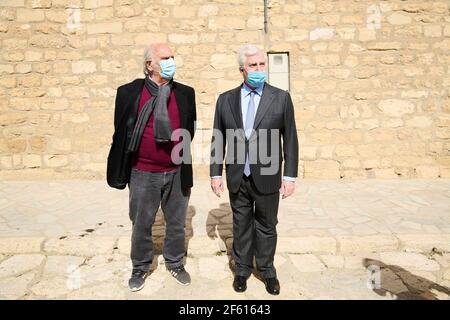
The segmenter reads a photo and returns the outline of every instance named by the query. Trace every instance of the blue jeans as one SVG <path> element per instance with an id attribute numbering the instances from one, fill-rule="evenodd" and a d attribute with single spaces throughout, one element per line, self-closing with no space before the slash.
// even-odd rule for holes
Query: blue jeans
<path id="1" fill-rule="evenodd" d="M 132 222 L 131 257 L 133 269 L 149 272 L 154 256 L 152 234 L 152 226 L 155 220 L 156 214 L 160 206 L 164 214 L 165 222 L 166 226 L 163 250 L 163 255 L 167 268 L 171 269 L 183 265 L 183 258 L 186 252 L 185 243 L 185 229 L 186 215 L 190 193 L 190 188 L 184 191 L 181 187 L 180 168 L 167 172 L 146 172 L 132 168 L 129 186 L 129 215 Z"/>

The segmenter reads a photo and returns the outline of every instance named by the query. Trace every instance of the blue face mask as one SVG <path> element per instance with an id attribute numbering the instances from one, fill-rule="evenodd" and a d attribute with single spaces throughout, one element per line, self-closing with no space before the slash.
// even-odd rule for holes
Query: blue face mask
<path id="1" fill-rule="evenodd" d="M 161 69 L 160 74 L 162 78 L 167 79 L 172 79 L 175 73 L 176 68 L 174 59 L 172 58 L 168 58 L 170 59 L 160 60 L 160 67 Z"/>
<path id="2" fill-rule="evenodd" d="M 247 83 L 254 88 L 257 88 L 263 85 L 266 80 L 266 72 L 264 71 L 250 71 L 248 72 Z"/>

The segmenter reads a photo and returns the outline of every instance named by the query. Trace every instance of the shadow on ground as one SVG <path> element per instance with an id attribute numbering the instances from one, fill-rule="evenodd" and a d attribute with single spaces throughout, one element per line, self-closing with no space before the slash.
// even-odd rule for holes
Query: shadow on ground
<path id="1" fill-rule="evenodd" d="M 208 237 L 212 239 L 220 238 L 227 255 L 228 259 L 228 264 L 231 271 L 234 275 L 235 269 L 234 261 L 231 255 L 233 236 L 233 216 L 230 204 L 228 203 L 221 203 L 219 208 L 210 210 L 207 218 L 206 225 L 206 229 Z M 263 279 L 258 272 L 254 266 L 252 273 L 257 279 L 263 281 Z M 253 265 L 256 266 L 255 261 L 253 261 Z"/>
<path id="2" fill-rule="evenodd" d="M 220 238 L 223 244 L 223 248 L 225 248 L 228 255 L 231 253 L 232 226 L 232 211 L 229 203 L 221 203 L 219 208 L 210 210 L 206 222 L 206 231 L 209 238 L 212 239 Z"/>
<path id="3" fill-rule="evenodd" d="M 364 258 L 362 264 L 368 271 L 370 275 L 370 284 L 373 291 L 381 296 L 385 296 L 389 294 L 397 300 L 436 300 L 444 298 L 450 298 L 450 289 L 422 277 L 415 275 L 408 271 L 396 265 L 388 265 L 378 260 Z"/>
<path id="4" fill-rule="evenodd" d="M 210 210 L 207 217 L 206 224 L 206 231 L 209 238 L 212 239 L 220 238 L 222 251 L 227 254 L 230 269 L 234 274 L 234 262 L 231 256 L 233 233 L 233 217 L 231 207 L 229 203 L 221 203 L 218 208 Z"/>

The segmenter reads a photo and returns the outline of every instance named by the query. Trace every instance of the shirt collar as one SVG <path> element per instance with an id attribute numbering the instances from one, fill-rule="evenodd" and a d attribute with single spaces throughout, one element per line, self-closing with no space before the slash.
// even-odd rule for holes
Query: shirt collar
<path id="1" fill-rule="evenodd" d="M 250 89 L 244 81 L 241 91 L 242 90 L 244 94 L 244 97 L 248 95 L 251 91 L 255 91 L 260 97 L 262 94 L 262 92 L 264 88 L 265 83 L 259 87 L 254 89 L 255 90 Z"/>

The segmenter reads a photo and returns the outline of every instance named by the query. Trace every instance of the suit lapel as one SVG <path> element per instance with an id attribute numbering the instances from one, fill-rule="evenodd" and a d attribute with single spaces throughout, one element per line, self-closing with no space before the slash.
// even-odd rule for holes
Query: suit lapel
<path id="1" fill-rule="evenodd" d="M 258 127 L 265 114 L 268 110 L 274 97 L 272 87 L 266 83 L 265 85 L 255 118 L 254 125 L 254 129 L 255 131 Z"/>
<path id="2" fill-rule="evenodd" d="M 243 129 L 243 122 L 242 118 L 241 101 L 240 94 L 241 86 L 235 88 L 231 95 L 229 102 L 232 115 L 233 115 L 235 121 L 238 128 Z"/>

